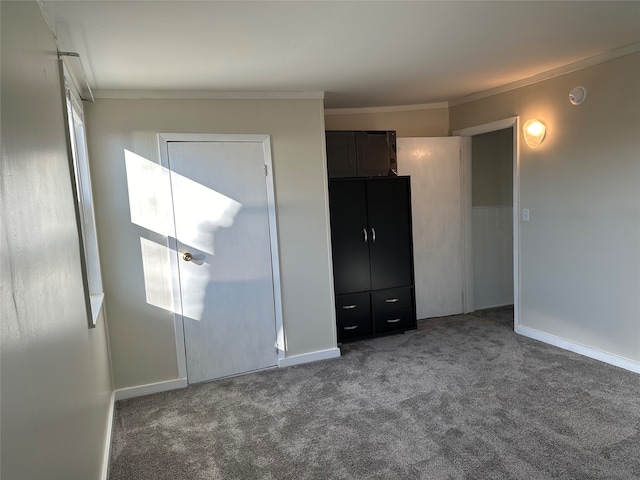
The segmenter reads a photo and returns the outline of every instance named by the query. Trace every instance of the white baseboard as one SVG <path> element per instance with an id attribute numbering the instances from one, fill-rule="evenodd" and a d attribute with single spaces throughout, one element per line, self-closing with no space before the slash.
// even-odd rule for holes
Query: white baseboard
<path id="1" fill-rule="evenodd" d="M 640 373 L 640 362 L 621 357 L 586 346 L 572 342 L 562 338 L 521 325 L 515 325 L 515 332 L 519 334 L 551 345 L 610 364 L 636 373 Z"/>
<path id="2" fill-rule="evenodd" d="M 340 357 L 340 349 L 338 348 L 329 349 L 296 355 L 286 357 L 278 361 L 279 368 L 323 360 Z"/>
<path id="3" fill-rule="evenodd" d="M 179 379 L 171 380 L 138 386 L 119 389 L 115 391 L 115 400 L 117 401 L 162 392 L 186 387 L 188 383 L 186 378 L 181 378 Z"/>
<path id="4" fill-rule="evenodd" d="M 103 480 L 108 480 L 110 459 L 110 452 L 114 417 L 115 397 L 115 391 L 112 391 L 110 398 L 110 402 L 107 415 L 107 426 L 106 430 L 101 472 L 100 479 Z"/>

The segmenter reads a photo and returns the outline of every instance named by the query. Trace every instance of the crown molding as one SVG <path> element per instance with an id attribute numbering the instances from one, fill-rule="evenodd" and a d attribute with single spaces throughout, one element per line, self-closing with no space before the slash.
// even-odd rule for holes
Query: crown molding
<path id="1" fill-rule="evenodd" d="M 258 91 L 220 91 L 198 90 L 134 90 L 100 89 L 93 92 L 95 98 L 106 99 L 236 99 L 276 99 L 280 100 L 287 99 L 324 99 L 324 91 L 280 92 Z"/>
<path id="2" fill-rule="evenodd" d="M 601 54 L 590 57 L 564 66 L 549 70 L 521 80 L 503 85 L 495 88 L 476 93 L 448 102 L 449 106 L 451 107 L 475 101 L 484 98 L 516 89 L 583 69 L 592 66 L 623 56 L 640 51 L 640 41 L 632 44 Z"/>
<path id="3" fill-rule="evenodd" d="M 59 49 L 57 34 L 54 22 L 52 20 L 47 7 L 42 0 L 38 0 L 37 3 L 39 7 L 46 24 L 54 39 L 57 47 Z"/>
<path id="4" fill-rule="evenodd" d="M 381 113 L 409 111 L 436 109 L 448 108 L 448 102 L 439 102 L 439 103 L 404 105 L 396 106 L 374 107 L 353 108 L 325 109 L 324 113 L 326 116 L 337 115 L 349 115 L 360 114 Z"/>

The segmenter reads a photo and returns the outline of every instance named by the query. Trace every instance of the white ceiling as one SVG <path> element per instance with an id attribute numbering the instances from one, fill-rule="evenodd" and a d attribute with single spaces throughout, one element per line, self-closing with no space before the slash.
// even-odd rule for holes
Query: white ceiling
<path id="1" fill-rule="evenodd" d="M 406 105 L 451 101 L 640 42 L 640 1 L 495 1 L 354 1 L 263 2 L 165 1 L 55 1 L 41 2 L 63 50 L 80 52 L 91 88 L 102 90 L 121 89 L 291 92 L 296 91 L 324 91 L 326 108 L 349 108 Z"/>

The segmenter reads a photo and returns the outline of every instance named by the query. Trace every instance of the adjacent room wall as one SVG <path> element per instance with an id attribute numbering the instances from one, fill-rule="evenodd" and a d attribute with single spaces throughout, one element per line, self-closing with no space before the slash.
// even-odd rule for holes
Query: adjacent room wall
<path id="1" fill-rule="evenodd" d="M 640 53 L 635 53 L 531 85 L 452 107 L 450 127 L 452 131 L 519 115 L 522 122 L 535 116 L 548 124 L 546 140 L 535 151 L 523 144 L 520 131 L 520 207 L 530 209 L 530 222 L 520 222 L 520 256 L 521 268 L 520 291 L 520 323 L 523 327 L 636 362 L 640 360 Z M 569 90 L 581 84 L 588 90 L 588 97 L 581 106 L 572 106 L 568 99 Z"/>
<path id="2" fill-rule="evenodd" d="M 337 113 L 331 110 L 325 110 L 325 125 L 327 130 L 395 130 L 398 137 L 436 137 L 449 135 L 449 112 L 447 107 L 436 106 L 436 108 L 428 108 L 412 109 L 399 107 L 395 109 L 363 109 L 354 113 Z"/>
<path id="3" fill-rule="evenodd" d="M 511 206 L 513 202 L 513 129 L 509 128 L 472 136 L 472 207 L 489 206 Z"/>
<path id="4" fill-rule="evenodd" d="M 36 2 L 5 2 L 1 2 L 1 65 L 2 181 L 0 206 L 1 234 L 0 244 L 1 272 L 0 296 L 2 333 L 1 366 L 1 478 L 8 479 L 99 479 L 110 425 L 111 385 L 104 314 L 100 316 L 95 329 L 89 330 L 81 272 L 79 244 L 66 142 L 62 95 L 55 44 Z"/>
<path id="5" fill-rule="evenodd" d="M 86 110 L 98 232 L 103 258 L 103 275 L 107 307 L 110 315 L 109 330 L 113 361 L 114 379 L 117 389 L 176 379 L 178 374 L 176 356 L 173 312 L 147 302 L 141 254 L 141 238 L 165 246 L 167 237 L 132 223 L 128 201 L 125 150 L 159 164 L 157 133 L 230 133 L 271 134 L 271 139 L 278 224 L 283 316 L 288 357 L 336 347 L 329 231 L 326 169 L 324 152 L 323 101 L 319 99 L 297 100 L 261 100 L 99 99 Z"/>
<path id="6" fill-rule="evenodd" d="M 478 135 L 472 137 L 472 233 L 474 288 L 474 309 L 480 309 L 513 304 L 513 150 L 513 129 L 509 128 Z"/>

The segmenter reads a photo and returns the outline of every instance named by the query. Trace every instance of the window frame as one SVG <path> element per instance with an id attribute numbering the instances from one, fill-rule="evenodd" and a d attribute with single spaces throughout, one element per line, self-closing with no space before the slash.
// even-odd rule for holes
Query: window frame
<path id="1" fill-rule="evenodd" d="M 95 328 L 103 306 L 104 298 L 98 242 L 88 154 L 83 105 L 74 78 L 60 58 L 60 68 L 65 120 L 65 127 L 72 187 L 79 244 L 80 259 L 88 325 L 90 329 Z"/>

